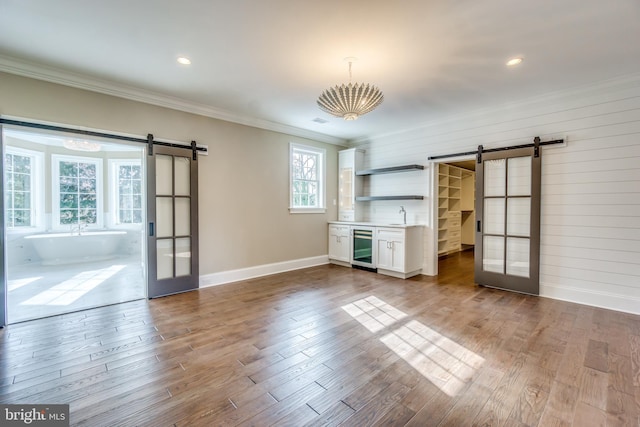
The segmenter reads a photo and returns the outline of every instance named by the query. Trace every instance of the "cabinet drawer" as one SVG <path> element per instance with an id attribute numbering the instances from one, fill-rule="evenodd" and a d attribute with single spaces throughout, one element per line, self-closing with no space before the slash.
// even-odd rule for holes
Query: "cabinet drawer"
<path id="1" fill-rule="evenodd" d="M 405 237 L 405 229 L 387 228 L 376 228 L 376 236 L 378 239 L 394 241 L 404 241 Z"/>
<path id="2" fill-rule="evenodd" d="M 334 225 L 330 225 L 329 230 L 331 234 L 339 236 L 349 236 L 350 234 L 350 227 L 348 226 Z"/>
<path id="3" fill-rule="evenodd" d="M 338 220 L 341 221 L 354 221 L 355 219 L 355 212 L 353 211 L 341 211 L 340 213 L 339 211 Z"/>
<path id="4" fill-rule="evenodd" d="M 451 211 L 448 213 L 448 217 L 451 219 L 456 219 L 454 218 L 460 219 L 461 217 L 461 212 L 459 211 Z"/>
<path id="5" fill-rule="evenodd" d="M 452 240 L 460 240 L 461 235 L 461 231 L 458 227 L 458 229 L 450 229 L 449 234 L 449 239 Z"/>
<path id="6" fill-rule="evenodd" d="M 458 228 L 461 226 L 461 222 L 460 218 L 451 218 L 453 219 L 449 219 L 449 228 Z"/>
<path id="7" fill-rule="evenodd" d="M 461 246 L 461 242 L 460 238 L 456 238 L 458 239 L 453 239 L 449 240 L 449 250 L 460 250 Z"/>

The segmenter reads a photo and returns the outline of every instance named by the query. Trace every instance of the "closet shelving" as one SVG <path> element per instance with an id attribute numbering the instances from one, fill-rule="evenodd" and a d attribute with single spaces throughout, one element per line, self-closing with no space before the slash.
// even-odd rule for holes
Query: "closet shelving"
<path id="1" fill-rule="evenodd" d="M 461 250 L 463 244 L 473 244 L 473 223 L 475 219 L 474 212 L 474 172 L 469 170 L 446 164 L 439 164 L 438 175 L 438 255 L 444 255 Z"/>

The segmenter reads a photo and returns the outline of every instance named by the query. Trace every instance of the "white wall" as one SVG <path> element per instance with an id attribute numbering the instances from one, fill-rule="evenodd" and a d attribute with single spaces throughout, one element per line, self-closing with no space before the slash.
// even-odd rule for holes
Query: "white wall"
<path id="1" fill-rule="evenodd" d="M 541 295 L 566 300 L 640 314 L 640 75 L 521 102 L 451 119 L 408 132 L 376 138 L 354 144 L 366 150 L 365 161 L 369 167 L 391 166 L 395 164 L 412 163 L 430 165 L 426 158 L 430 156 L 475 150 L 481 144 L 488 148 L 532 142 L 535 135 L 547 140 L 567 137 L 568 146 L 558 148 L 544 147 L 542 161 L 541 254 L 540 276 Z M 433 188 L 430 172 L 420 176 L 389 175 L 380 177 L 379 187 L 368 190 L 400 193 L 413 190 L 424 184 L 419 191 L 428 196 L 423 202 L 404 202 L 410 217 L 432 224 Z M 367 220 L 384 221 L 394 217 L 400 203 L 372 203 L 368 205 Z M 432 245 L 433 229 L 426 230 L 425 274 L 432 274 L 436 258 Z"/>

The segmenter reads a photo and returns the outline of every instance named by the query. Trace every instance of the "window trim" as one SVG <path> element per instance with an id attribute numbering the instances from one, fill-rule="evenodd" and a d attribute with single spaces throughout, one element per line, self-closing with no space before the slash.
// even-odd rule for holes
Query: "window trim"
<path id="1" fill-rule="evenodd" d="M 146 223 L 146 210 L 145 206 L 146 200 L 146 193 L 144 176 L 145 172 L 142 159 L 108 159 L 108 175 L 109 183 L 108 187 L 109 195 L 109 226 L 116 228 L 138 229 Z M 119 178 L 118 167 L 127 165 L 136 166 L 141 166 L 142 186 L 142 191 L 141 195 L 142 199 L 142 223 L 119 223 Z"/>
<path id="2" fill-rule="evenodd" d="M 289 209 L 290 213 L 326 213 L 326 150 L 322 148 L 294 143 L 290 143 L 289 152 Z M 293 154 L 300 151 L 307 152 L 317 155 L 319 159 L 318 176 L 318 206 L 312 207 L 304 207 L 294 206 L 293 199 Z"/>
<path id="3" fill-rule="evenodd" d="M 52 196 L 51 205 L 52 229 L 68 231 L 68 225 L 60 223 L 60 190 L 59 186 L 60 176 L 60 162 L 65 161 L 91 163 L 96 165 L 96 224 L 87 224 L 87 229 L 98 229 L 104 227 L 104 223 L 103 200 L 104 196 L 103 177 L 103 159 L 101 158 L 69 155 L 51 154 L 51 174 Z"/>
<path id="4" fill-rule="evenodd" d="M 6 232 L 9 234 L 31 233 L 45 230 L 44 199 L 44 153 L 42 152 L 9 145 L 5 145 L 3 153 L 7 154 L 30 157 L 34 163 L 32 166 L 30 189 L 31 195 L 31 207 L 32 225 L 20 227 L 6 227 Z M 3 172 L 5 159 L 3 157 Z"/>

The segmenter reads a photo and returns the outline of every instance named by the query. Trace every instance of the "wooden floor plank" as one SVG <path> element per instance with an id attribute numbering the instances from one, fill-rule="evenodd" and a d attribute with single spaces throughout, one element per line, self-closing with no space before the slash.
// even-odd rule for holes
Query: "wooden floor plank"
<path id="1" fill-rule="evenodd" d="M 341 424 L 352 415 L 355 411 L 350 407 L 340 400 L 339 400 L 326 410 L 305 424 L 303 425 L 306 427 L 332 426 L 336 426 Z"/>
<path id="2" fill-rule="evenodd" d="M 573 420 L 576 406 L 578 401 L 579 391 L 578 387 L 569 385 L 557 381 L 552 384 L 548 400 L 548 404 L 545 407 L 540 424 L 544 426 L 548 424 L 556 424 L 560 422 L 570 425 Z"/>
<path id="3" fill-rule="evenodd" d="M 418 276 L 405 280 L 328 264 L 147 301 L 143 300 L 11 325 L 0 331 L 0 403 L 70 403 L 72 425 L 148 426 L 271 425 L 283 426 L 356 425 L 430 426 L 463 425 L 492 426 L 559 426 L 638 425 L 640 410 L 640 316 L 497 290 L 473 285 L 473 253 L 460 253 L 441 259 L 439 277 Z"/>
<path id="4" fill-rule="evenodd" d="M 380 391 L 370 400 L 363 406 L 358 409 L 353 408 L 352 404 L 346 403 L 355 410 L 354 414 L 345 421 L 346 425 L 363 426 L 374 425 L 386 415 L 411 390 L 406 386 L 398 382 L 394 382 Z"/>
<path id="5" fill-rule="evenodd" d="M 605 342 L 593 340 L 589 340 L 586 353 L 584 362 L 584 366 L 593 369 L 603 372 L 608 372 L 608 358 L 609 354 L 608 349 L 608 344 Z"/>

